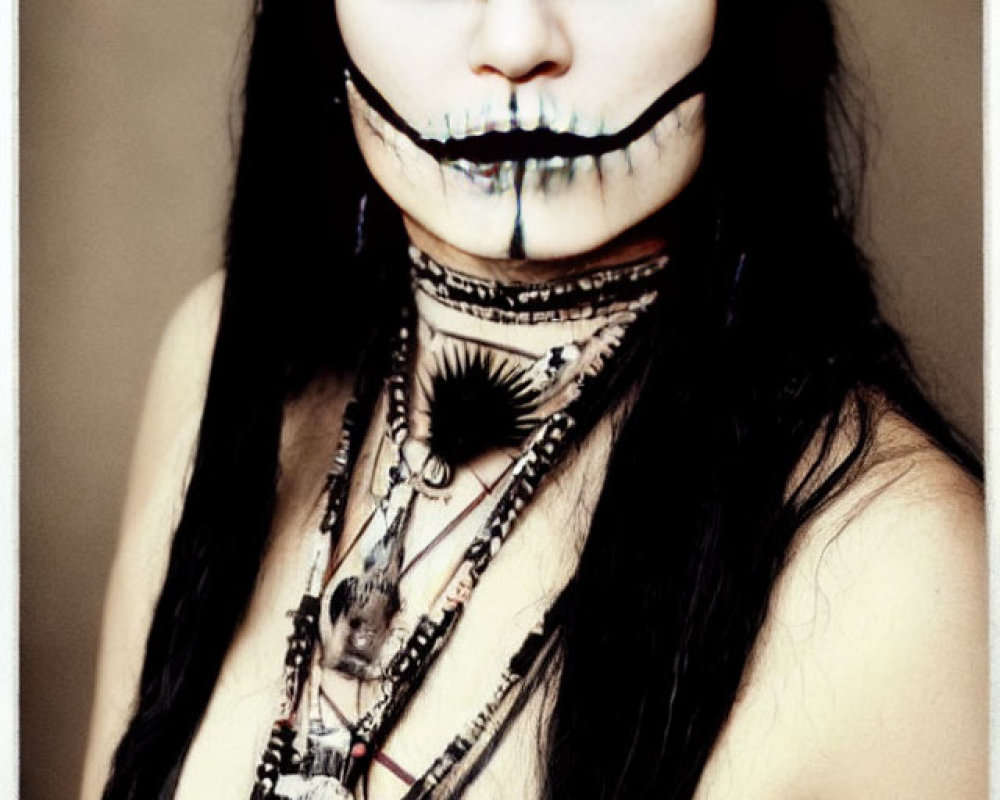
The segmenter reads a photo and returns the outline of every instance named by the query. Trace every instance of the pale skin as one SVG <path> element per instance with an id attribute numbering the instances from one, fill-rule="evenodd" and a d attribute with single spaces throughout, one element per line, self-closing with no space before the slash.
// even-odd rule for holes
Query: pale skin
<path id="1" fill-rule="evenodd" d="M 797 535 L 743 680 L 740 695 L 702 777 L 696 800 L 807 798 L 815 800 L 985 798 L 987 681 L 985 540 L 980 487 L 903 420 L 889 412 L 880 415 L 869 468 Z M 81 799 L 99 798 L 114 746 L 124 730 L 141 668 L 143 644 L 164 574 L 197 432 L 221 294 L 222 276 L 216 273 L 195 290 L 170 322 L 154 366 L 135 452 L 119 547 L 107 591 L 97 687 Z M 305 543 L 350 385 L 319 379 L 286 408 L 280 458 L 282 469 L 271 544 L 245 622 L 238 632 L 180 778 L 178 799 L 244 800 L 252 789 L 253 769 L 271 725 L 289 622 L 283 612 L 298 605 L 307 555 Z M 535 615 L 572 572 L 606 460 L 610 434 L 606 420 L 532 507 L 482 585 L 440 664 L 441 676 L 428 682 L 386 747 L 399 762 L 417 770 L 470 714 L 510 650 L 536 621 Z M 510 261 L 502 252 L 508 236 L 468 243 L 452 230 L 464 226 L 448 214 L 421 218 L 404 187 L 385 186 L 399 204 L 412 241 L 441 261 L 466 272 L 496 278 L 543 278 L 661 251 L 667 244 L 634 224 L 670 199 L 688 180 L 702 153 L 696 124 L 664 166 L 665 196 L 618 216 L 595 212 L 588 230 L 602 229 L 596 241 L 575 241 L 567 235 L 536 242 L 546 261 L 532 259 L 529 222 L 527 258 Z M 566 78 L 587 55 L 587 27 L 572 26 L 565 3 L 528 0 L 491 0 L 482 25 L 466 27 L 475 75 L 520 86 Z M 534 776 L 540 760 L 535 728 L 549 710 L 535 699 L 467 796 L 523 798 L 538 794 Z M 401 796 L 403 785 L 376 764 L 368 796 L 379 800 Z M 655 13 L 705 10 L 705 3 L 644 3 L 640 7 Z M 686 46 L 692 59 L 699 57 L 704 25 L 693 25 Z M 693 64 L 663 63 L 661 78 L 672 81 Z M 337 9 L 342 18 L 367 7 L 360 0 L 342 0 Z M 652 80 L 646 93 L 621 112 L 622 122 L 656 91 Z M 525 40 L 507 35 L 514 24 L 538 34 Z M 363 39 L 352 54 L 361 67 L 377 68 L 365 60 Z M 379 157 L 369 144 L 366 156 L 377 178 Z M 846 418 L 840 449 L 847 445 L 851 421 Z M 594 200 L 584 193 L 574 214 Z"/>
<path id="2" fill-rule="evenodd" d="M 906 423 L 890 413 L 879 422 L 877 453 L 902 453 L 871 470 L 798 536 L 788 565 L 774 591 L 768 623 L 757 644 L 738 701 L 703 776 L 697 800 L 800 798 L 985 799 L 987 686 L 985 541 L 980 488 Z M 222 277 L 216 274 L 192 294 L 170 325 L 157 358 L 136 449 L 121 539 L 107 593 L 96 698 L 81 798 L 99 798 L 113 746 L 123 730 L 141 666 L 142 644 L 165 568 L 200 409 L 197 395 L 205 380 Z M 288 409 L 275 540 L 247 620 L 236 639 L 182 778 L 178 798 L 246 798 L 253 766 L 270 723 L 287 621 L 280 612 L 298 600 L 302 536 L 336 431 L 343 386 L 318 386 Z M 514 745 L 499 752 L 487 786 L 517 785 L 525 774 Z M 552 523 L 550 515 L 568 515 L 555 499 L 534 518 L 538 530 Z M 592 446 L 580 459 L 600 458 Z"/>
<path id="3" fill-rule="evenodd" d="M 626 9 L 604 0 L 492 0 L 488 3 L 415 3 L 404 0 L 338 0 L 335 8 L 347 51 L 354 65 L 405 123 L 424 136 L 462 140 L 489 130 L 506 130 L 516 121 L 524 130 L 570 131 L 585 137 L 625 130 L 665 92 L 696 69 L 710 49 L 714 20 L 715 0 L 634 0 Z M 482 261 L 517 260 L 509 248 L 517 227 L 526 257 L 534 261 L 578 256 L 610 243 L 673 199 L 690 180 L 701 159 L 704 142 L 704 94 L 697 93 L 656 117 L 654 126 L 601 156 L 525 163 L 521 191 L 512 179 L 471 179 L 457 166 L 436 160 L 378 114 L 360 92 L 347 92 L 358 142 L 374 177 L 408 217 L 435 238 Z M 463 268 L 475 270 L 477 264 L 466 261 Z M 571 180 L 562 170 L 573 167 Z"/>

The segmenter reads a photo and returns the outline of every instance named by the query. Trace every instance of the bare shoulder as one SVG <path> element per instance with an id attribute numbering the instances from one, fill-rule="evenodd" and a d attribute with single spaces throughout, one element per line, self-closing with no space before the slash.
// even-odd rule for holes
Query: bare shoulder
<path id="1" fill-rule="evenodd" d="M 808 796 L 823 800 L 883 798 L 978 800 L 986 797 L 987 753 L 987 574 L 982 487 L 903 418 L 887 412 L 876 425 L 874 445 L 859 476 L 801 532 L 773 594 L 769 614 L 728 727 L 719 743 L 726 755 L 709 766 L 708 779 L 719 787 L 750 769 L 761 789 L 760 797 Z M 753 766 L 739 766 L 748 756 Z M 720 790 L 711 797 L 730 796 Z"/>
<path id="2" fill-rule="evenodd" d="M 932 443 L 921 431 L 893 412 L 882 413 L 874 429 L 872 446 L 862 460 L 855 476 L 848 479 L 844 488 L 801 532 L 791 554 L 785 580 L 779 585 L 775 601 L 793 602 L 797 595 L 789 594 L 797 572 L 808 568 L 817 590 L 822 582 L 848 581 L 850 586 L 860 586 L 863 579 L 876 579 L 883 591 L 894 596 L 912 580 L 911 589 L 928 588 L 927 580 L 962 581 L 970 592 L 984 577 L 985 544 L 983 496 L 981 484 Z"/>
<path id="3" fill-rule="evenodd" d="M 151 371 L 133 455 L 117 550 L 106 589 L 97 681 L 81 796 L 86 800 L 99 797 L 112 753 L 130 712 L 140 673 L 146 635 L 166 569 L 173 530 L 180 512 L 198 430 L 218 321 L 224 276 L 221 270 L 210 275 L 192 290 L 173 315 L 164 332 Z"/>
<path id="4" fill-rule="evenodd" d="M 815 642 L 815 653 L 827 657 L 837 697 L 831 695 L 826 747 L 831 755 L 830 767 L 821 778 L 827 797 L 985 798 L 987 767 L 987 557 L 982 487 L 910 424 L 889 413 L 877 425 L 872 465 L 805 534 L 799 569 L 813 569 L 812 593 L 826 596 L 828 626 Z M 801 577 L 798 589 L 789 589 L 787 607 L 802 614 L 808 608 Z"/>
<path id="5" fill-rule="evenodd" d="M 192 459 L 204 400 L 219 314 L 224 274 L 219 270 L 200 282 L 187 296 L 174 313 L 164 331 L 151 371 L 130 470 L 128 490 L 124 507 L 116 567 L 143 573 L 146 594 L 158 595 L 160 574 L 163 570 L 172 532 L 183 501 L 183 493 Z"/>

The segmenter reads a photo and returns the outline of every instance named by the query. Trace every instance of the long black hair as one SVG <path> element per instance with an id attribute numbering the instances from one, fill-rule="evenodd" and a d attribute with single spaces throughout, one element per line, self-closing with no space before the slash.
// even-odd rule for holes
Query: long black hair
<path id="1" fill-rule="evenodd" d="M 765 617 L 769 595 L 796 529 L 844 483 L 869 447 L 876 410 L 886 404 L 914 422 L 973 473 L 978 465 L 923 395 L 899 338 L 880 316 L 866 261 L 854 238 L 855 193 L 864 148 L 842 75 L 831 11 L 826 0 L 719 0 L 706 105 L 706 156 L 694 183 L 663 217 L 675 235 L 675 264 L 659 305 L 649 364 L 638 398 L 615 444 L 602 494 L 569 596 L 548 746 L 545 792 L 548 798 L 690 798 L 732 704 L 748 655 Z M 227 239 L 225 294 L 193 470 L 149 636 L 135 711 L 114 758 L 104 800 L 172 798 L 181 766 L 214 688 L 225 654 L 248 605 L 267 546 L 274 500 L 283 409 L 288 399 L 324 370 L 351 375 L 367 353 L 377 362 L 389 322 L 406 290 L 400 215 L 371 181 L 352 135 L 343 94 L 343 46 L 330 0 L 258 0 L 244 99 L 245 115 Z M 815 439 L 821 442 L 806 480 L 789 491 L 788 479 Z M 832 443 L 845 418 L 852 419 L 853 445 L 845 458 L 833 459 Z M 629 678 L 606 690 L 626 654 Z"/>

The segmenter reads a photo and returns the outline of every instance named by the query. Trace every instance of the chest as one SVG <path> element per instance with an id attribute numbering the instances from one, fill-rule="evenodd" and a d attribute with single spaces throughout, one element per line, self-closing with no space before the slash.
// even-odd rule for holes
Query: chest
<path id="1" fill-rule="evenodd" d="M 369 770 L 365 796 L 377 800 L 402 798 L 412 784 L 474 719 L 495 694 L 506 665 L 575 571 L 604 476 L 611 424 L 603 423 L 546 483 L 484 575 L 453 634 Z M 256 765 L 267 744 L 282 689 L 284 657 L 292 627 L 291 611 L 298 606 L 314 552 L 310 535 L 323 511 L 322 485 L 331 436 L 304 445 L 284 475 L 274 522 L 273 540 L 248 612 L 227 656 L 205 716 L 186 759 L 176 796 L 180 800 L 245 800 L 251 796 Z M 795 685 L 769 678 L 767 668 L 751 674 L 703 775 L 695 800 L 761 800 L 797 796 L 789 789 L 800 781 L 810 755 L 808 709 L 796 700 Z M 544 735 L 556 676 L 549 676 L 552 685 L 530 694 L 477 777 L 462 794 L 468 799 L 540 797 L 540 777 L 544 772 Z M 421 557 L 406 594 L 417 607 L 433 592 L 435 577 L 475 531 L 483 512 L 468 514 L 443 543 L 432 544 L 453 518 L 462 516 L 470 500 L 457 492 L 453 508 L 443 515 L 416 518 L 409 558 Z M 378 459 L 377 447 L 366 448 L 351 495 L 342 545 L 335 556 L 349 573 L 365 549 L 361 542 L 352 550 L 349 542 L 371 512 L 371 487 L 366 485 Z M 354 696 L 337 695 L 339 709 L 353 717 L 369 700 L 360 686 Z M 758 648 L 768 659 L 780 654 L 781 638 L 767 636 Z"/>
<path id="2" fill-rule="evenodd" d="M 573 574 L 600 489 L 610 437 L 610 425 L 600 425 L 547 480 L 481 578 L 449 638 L 368 771 L 365 797 L 403 798 L 413 780 L 419 778 L 495 697 L 512 656 L 538 627 L 546 611 Z M 205 716 L 186 759 L 176 796 L 180 800 L 244 800 L 252 795 L 255 766 L 267 744 L 282 692 L 285 652 L 293 624 L 289 614 L 299 603 L 314 554 L 311 534 L 323 512 L 322 467 L 329 459 L 328 446 L 324 455 L 304 456 L 295 472 L 286 472 L 274 519 L 273 536 L 250 607 L 226 659 Z M 457 491 L 448 510 L 414 515 L 407 556 L 411 569 L 401 584 L 405 615 L 421 608 L 440 583 L 438 576 L 462 551 L 493 503 L 493 493 L 477 505 L 468 491 Z M 525 692 L 518 696 L 525 702 L 464 797 L 537 797 L 543 756 L 538 736 L 548 712 L 544 691 Z M 341 544 L 331 559 L 343 565 L 327 584 L 333 586 L 340 575 L 358 571 L 370 546 L 370 532 L 354 541 L 372 515 L 370 476 L 379 458 L 378 446 L 366 447 L 352 485 Z M 339 687 L 318 682 L 308 691 L 327 690 L 339 713 L 353 720 L 371 701 L 369 684 L 342 682 Z M 315 480 L 295 478 L 316 472 Z"/>

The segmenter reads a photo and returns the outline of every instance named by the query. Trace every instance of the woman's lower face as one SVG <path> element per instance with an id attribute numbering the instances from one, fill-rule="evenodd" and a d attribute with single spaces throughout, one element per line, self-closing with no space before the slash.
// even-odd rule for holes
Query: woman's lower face
<path id="1" fill-rule="evenodd" d="M 473 256 L 492 259 L 557 259 L 583 254 L 609 243 L 669 203 L 687 185 L 699 165 L 704 145 L 702 77 L 714 26 L 716 0 L 337 0 L 338 21 L 351 62 L 344 78 L 355 133 L 371 173 L 408 219 L 436 239 Z"/>

